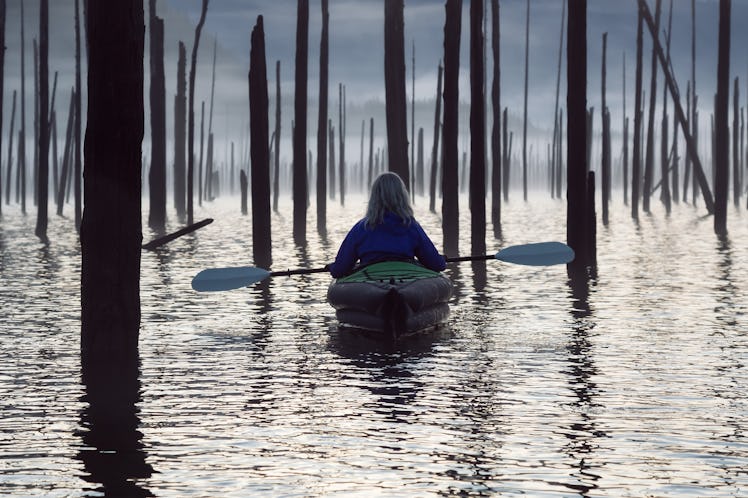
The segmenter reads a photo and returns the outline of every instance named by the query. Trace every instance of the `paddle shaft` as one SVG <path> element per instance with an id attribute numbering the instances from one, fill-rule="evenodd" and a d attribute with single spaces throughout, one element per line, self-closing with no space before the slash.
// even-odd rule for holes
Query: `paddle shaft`
<path id="1" fill-rule="evenodd" d="M 495 254 L 489 255 L 477 255 L 458 257 L 453 257 L 445 258 L 446 262 L 450 263 L 451 262 L 477 261 L 483 261 L 496 259 Z"/>
<path id="2" fill-rule="evenodd" d="M 303 269 L 299 269 L 280 271 L 276 271 L 270 272 L 269 276 L 273 277 L 276 276 L 283 276 L 302 275 L 327 272 L 330 271 L 325 267 L 321 268 Z"/>

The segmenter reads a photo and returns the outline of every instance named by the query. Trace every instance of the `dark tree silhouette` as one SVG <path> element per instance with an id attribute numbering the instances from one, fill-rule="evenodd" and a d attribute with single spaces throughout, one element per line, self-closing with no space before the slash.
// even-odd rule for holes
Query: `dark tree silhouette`
<path id="1" fill-rule="evenodd" d="M 732 150 L 733 154 L 733 200 L 736 207 L 740 205 L 741 189 L 740 145 L 739 139 L 740 137 L 740 121 L 739 117 L 740 113 L 739 102 L 739 81 L 736 76 L 734 80 L 733 103 L 733 146 Z"/>
<path id="2" fill-rule="evenodd" d="M 71 94 L 66 131 L 66 138 L 64 148 L 60 179 L 58 189 L 56 193 L 57 207 L 57 215 L 62 217 L 67 187 L 69 183 L 70 173 L 70 149 L 72 141 L 73 128 L 75 116 L 74 117 L 75 95 L 75 88 L 72 88 Z"/>
<path id="3" fill-rule="evenodd" d="M 492 104 L 491 156 L 492 162 L 491 189 L 491 214 L 494 238 L 501 238 L 501 179 L 502 175 L 501 158 L 501 114 L 500 91 L 500 31 L 499 0 L 491 0 L 491 12 L 493 67 L 492 90 L 491 89 Z M 556 127 L 554 122 L 554 141 L 555 139 Z"/>
<path id="4" fill-rule="evenodd" d="M 485 206 L 486 188 L 485 153 L 485 108 L 484 85 L 484 57 L 483 53 L 484 39 L 482 30 L 483 20 L 483 0 L 471 0 L 471 14 L 470 45 L 471 60 L 470 64 L 471 94 L 470 117 L 471 146 L 470 157 L 470 199 L 471 221 L 471 250 L 473 255 L 483 255 L 486 251 L 485 235 L 486 231 L 486 210 Z"/>
<path id="5" fill-rule="evenodd" d="M 633 220 L 638 220 L 638 214 L 640 193 L 641 177 L 641 129 L 642 113 L 641 109 L 642 91 L 643 38 L 643 14 L 639 8 L 637 18 L 636 54 L 635 91 L 634 130 L 633 139 L 631 187 L 631 211 Z"/>
<path id="6" fill-rule="evenodd" d="M 719 7 L 719 31 L 717 77 L 717 92 L 714 118 L 715 122 L 716 147 L 715 156 L 715 194 L 714 217 L 714 229 L 716 234 L 722 236 L 727 234 L 726 218 L 727 210 L 727 200 L 729 177 L 729 137 L 728 118 L 729 88 L 730 26 L 731 0 L 720 0 Z"/>
<path id="7" fill-rule="evenodd" d="M 340 194 L 341 207 L 345 205 L 346 179 L 345 144 L 346 138 L 346 101 L 345 86 L 339 83 L 339 129 L 338 133 L 339 147 L 339 156 L 338 160 L 339 168 Z"/>
<path id="8" fill-rule="evenodd" d="M 373 116 L 370 120 L 370 124 L 369 131 L 370 129 L 369 144 L 368 167 L 367 180 L 366 187 L 367 191 L 371 188 L 373 173 L 373 152 L 374 130 L 374 119 Z"/>
<path id="9" fill-rule="evenodd" d="M 335 129 L 332 124 L 332 120 L 328 119 L 329 150 L 329 158 L 330 198 L 334 200 L 335 186 L 336 155 L 335 152 Z"/>
<path id="10" fill-rule="evenodd" d="M 174 204 L 178 217 L 183 217 L 186 211 L 185 203 L 186 187 L 186 155 L 186 48 L 184 43 L 179 41 L 179 53 L 177 69 L 177 92 L 175 98 L 174 111 L 175 117 L 174 132 L 175 136 L 174 169 Z"/>
<path id="11" fill-rule="evenodd" d="M 303 245 L 306 241 L 307 188 L 307 147 L 306 143 L 307 133 L 307 98 L 309 5 L 308 0 L 297 0 L 297 21 L 295 67 L 295 90 L 294 113 L 293 142 L 293 237 L 297 245 Z"/>
<path id="12" fill-rule="evenodd" d="M 415 190 L 418 195 L 423 195 L 424 191 L 424 145 L 423 128 L 419 127 L 417 143 L 417 157 L 415 169 L 415 174 L 417 181 L 415 185 Z"/>
<path id="13" fill-rule="evenodd" d="M 81 98 L 82 91 L 81 74 L 80 14 L 79 0 L 75 0 L 75 59 L 76 63 L 75 74 L 75 86 L 76 90 L 75 94 L 74 143 L 74 163 L 75 215 L 75 222 L 76 230 L 80 231 L 82 212 L 82 189 L 81 132 L 82 121 Z M 164 189 L 165 187 L 165 178 L 164 180 Z"/>
<path id="14" fill-rule="evenodd" d="M 438 67 L 437 90 L 435 101 L 435 112 L 434 125 L 433 142 L 431 158 L 430 179 L 429 198 L 430 196 L 429 207 L 430 212 L 435 212 L 436 186 L 437 182 L 439 159 L 439 138 L 441 134 L 441 113 L 442 91 L 442 84 L 443 68 L 440 62 Z"/>
<path id="15" fill-rule="evenodd" d="M 411 103 L 411 138 L 410 142 L 411 147 L 410 158 L 411 188 L 411 199 L 414 199 L 416 190 L 415 185 L 416 181 L 422 181 L 418 177 L 416 172 L 415 145 L 415 59 L 415 42 L 413 39 L 412 44 L 412 63 L 411 72 L 412 80 Z"/>
<path id="16" fill-rule="evenodd" d="M 2 148 L 2 123 L 3 111 L 4 89 L 4 74 L 5 48 L 5 36 L 6 14 L 6 0 L 0 0 L 0 151 Z M 2 214 L 2 168 L 0 164 L 0 214 Z M 7 164 L 8 169 L 10 170 L 11 161 L 9 160 Z"/>
<path id="17" fill-rule="evenodd" d="M 205 101 L 201 101 L 201 109 L 200 132 L 200 141 L 198 163 L 197 181 L 198 183 L 198 203 L 201 207 L 203 196 L 203 175 L 202 170 L 203 172 L 204 136 L 204 123 L 205 105 Z"/>
<path id="18" fill-rule="evenodd" d="M 192 48 L 191 65 L 189 76 L 188 118 L 188 125 L 187 130 L 188 134 L 187 171 L 187 210 L 188 224 L 193 224 L 194 170 L 194 135 L 195 129 L 194 102 L 195 84 L 197 56 L 201 32 L 205 21 L 209 0 L 203 0 L 202 3 L 201 15 L 195 33 L 195 40 Z"/>
<path id="19" fill-rule="evenodd" d="M 248 214 L 247 199 L 248 181 L 246 173 L 243 168 L 240 171 L 240 189 L 241 209 L 241 213 L 244 215 Z"/>
<path id="20" fill-rule="evenodd" d="M 81 344 L 83 365 L 137 357 L 140 316 L 139 286 L 141 247 L 141 171 L 144 110 L 143 94 L 144 16 L 142 0 L 120 0 L 116 2 L 88 2 L 85 15 L 89 49 L 88 66 L 88 112 L 84 154 L 85 159 L 84 208 L 81 229 L 82 264 L 81 271 Z"/>
<path id="21" fill-rule="evenodd" d="M 327 132 L 328 110 L 328 96 L 329 30 L 329 19 L 328 0 L 321 0 L 322 26 L 320 45 L 320 52 L 319 101 L 317 138 L 317 180 L 316 184 L 317 194 L 316 198 L 317 206 L 317 229 L 320 234 L 326 234 L 327 166 Z"/>
<path id="22" fill-rule="evenodd" d="M 279 156 L 280 158 L 280 146 L 279 148 L 281 129 L 281 101 L 280 78 L 280 60 L 276 60 L 276 93 L 275 116 L 275 134 L 274 160 L 273 189 L 273 211 L 278 213 L 279 182 L 280 168 Z"/>
<path id="23" fill-rule="evenodd" d="M 150 200 L 149 221 L 149 226 L 155 230 L 160 231 L 164 230 L 166 218 L 166 119 L 164 57 L 164 21 L 156 15 L 156 0 L 149 0 L 150 54 L 150 70 L 151 74 L 150 85 L 151 129 L 151 153 L 149 179 L 149 196 Z"/>
<path id="24" fill-rule="evenodd" d="M 559 40 L 555 102 L 554 111 L 554 124 L 552 142 L 552 156 L 551 160 L 552 176 L 552 181 L 551 185 L 552 197 L 561 197 L 560 193 L 555 186 L 560 183 L 561 171 L 559 162 L 562 139 L 559 130 L 559 107 L 560 87 L 562 63 L 564 33 L 566 10 L 566 1 L 562 3 L 562 9 L 561 26 Z"/>
<path id="25" fill-rule="evenodd" d="M 10 202 L 11 176 L 12 171 L 13 159 L 12 155 L 14 139 L 14 129 L 16 110 L 17 91 L 13 90 L 13 99 L 11 116 L 9 134 L 9 142 L 7 154 L 6 170 L 5 203 L 7 206 Z"/>
<path id="26" fill-rule="evenodd" d="M 17 174 L 16 197 L 16 202 L 20 200 L 22 213 L 26 214 L 26 133 L 25 96 L 25 35 L 24 2 L 21 2 L 21 18 L 20 22 L 21 28 L 21 118 L 21 124 L 19 132 Z"/>
<path id="27" fill-rule="evenodd" d="M 529 37 L 530 15 L 530 0 L 526 0 L 526 14 L 525 47 L 525 61 L 524 84 L 524 102 L 523 125 L 522 163 L 523 173 L 523 200 L 527 202 L 527 143 L 528 99 L 529 58 Z"/>
<path id="28" fill-rule="evenodd" d="M 652 190 L 652 186 L 654 169 L 654 151 L 655 147 L 654 128 L 655 125 L 654 120 L 657 90 L 657 60 L 656 51 L 653 47 L 652 53 L 651 66 L 651 82 L 649 95 L 650 99 L 648 113 L 647 136 L 645 156 L 644 181 L 642 196 L 642 207 L 645 212 L 650 212 L 650 198 Z M 654 33 L 659 33 L 661 14 L 661 0 L 656 0 L 655 21 Z"/>
<path id="29" fill-rule="evenodd" d="M 667 87 L 666 80 L 663 84 L 663 105 L 661 129 L 660 163 L 661 167 L 661 193 L 660 198 L 664 205 L 668 214 L 671 212 L 671 205 L 672 201 L 670 187 L 670 161 L 668 155 L 669 151 L 668 136 L 668 130 L 669 120 L 667 108 L 668 104 Z M 667 60 L 670 60 L 670 54 L 672 26 L 673 0 L 670 4 L 666 47 L 667 45 Z"/>
<path id="30" fill-rule="evenodd" d="M 626 62 L 625 51 L 623 55 L 622 86 L 623 108 L 623 124 L 622 128 L 623 130 L 622 171 L 623 195 L 624 205 L 628 205 L 628 187 L 629 165 L 629 150 L 628 146 L 629 134 L 629 118 L 627 117 L 626 94 Z"/>
<path id="31" fill-rule="evenodd" d="M 569 0 L 567 35 L 567 132 L 568 140 L 567 157 L 567 243 L 575 252 L 576 258 L 566 266 L 571 277 L 585 276 L 588 264 L 587 245 L 587 189 L 586 134 L 587 45 L 586 41 L 587 21 L 587 0 Z"/>
<path id="32" fill-rule="evenodd" d="M 602 107 L 603 119 L 602 142 L 602 199 L 603 223 L 607 225 L 609 220 L 608 206 L 610 194 L 611 167 L 610 148 L 610 117 L 607 106 L 606 97 L 606 81 L 607 75 L 606 70 L 607 58 L 607 31 L 603 35 L 602 71 L 601 86 Z"/>
<path id="33" fill-rule="evenodd" d="M 214 42 L 214 48 L 212 72 L 211 94 L 209 116 L 208 137 L 206 167 L 206 174 L 204 192 L 205 199 L 211 201 L 215 197 L 213 191 L 213 179 L 214 175 L 213 166 L 214 155 L 213 138 L 213 131 L 212 127 L 214 106 L 215 82 L 217 51 L 217 38 Z"/>
<path id="34" fill-rule="evenodd" d="M 446 14 L 444 32 L 444 92 L 443 96 L 444 108 L 442 135 L 442 192 L 443 196 L 442 205 L 443 249 L 445 255 L 452 256 L 457 256 L 459 252 L 459 216 L 458 193 L 458 169 L 459 165 L 458 144 L 459 98 L 459 52 L 461 29 L 462 0 L 447 0 L 445 7 Z"/>
<path id="35" fill-rule="evenodd" d="M 389 0 L 384 3 L 384 60 L 386 111 L 387 145 L 389 166 L 389 170 L 398 174 L 409 189 L 410 187 L 407 128 L 407 113 L 405 85 L 404 40 L 404 0 Z M 339 130 L 341 138 L 344 130 Z"/>
<path id="36" fill-rule="evenodd" d="M 271 246 L 270 197 L 269 158 L 269 134 L 268 113 L 269 105 L 268 100 L 267 79 L 263 17 L 258 16 L 256 25 L 252 31 L 251 41 L 249 77 L 250 145 L 252 189 L 252 236 L 254 261 L 256 265 L 269 269 L 272 263 Z"/>
<path id="37" fill-rule="evenodd" d="M 42 242 L 47 243 L 48 207 L 49 161 L 49 85 L 48 68 L 49 40 L 49 0 L 40 0 L 40 33 L 39 56 L 39 124 L 37 154 L 39 165 L 37 190 L 38 194 L 37 199 L 38 203 L 37 220 L 35 232 Z"/>

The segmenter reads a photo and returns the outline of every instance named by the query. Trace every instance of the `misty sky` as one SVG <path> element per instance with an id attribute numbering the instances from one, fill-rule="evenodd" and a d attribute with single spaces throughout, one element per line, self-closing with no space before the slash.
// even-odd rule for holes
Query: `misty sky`
<path id="1" fill-rule="evenodd" d="M 292 109 L 296 16 L 296 0 L 211 0 L 200 46 L 196 102 L 209 101 L 213 46 L 216 41 L 218 53 L 214 129 L 238 141 L 248 119 L 247 78 L 250 34 L 258 15 L 264 15 L 271 110 L 274 102 L 274 61 L 280 60 L 284 108 Z M 358 143 L 361 120 L 371 114 L 361 105 L 384 99 L 383 40 L 383 0 L 330 0 L 330 118 L 337 120 L 338 82 L 345 83 L 350 116 L 348 127 L 349 141 Z M 627 62 L 627 105 L 629 116 L 633 111 L 636 11 L 636 0 L 588 0 L 588 106 L 600 107 L 601 34 L 608 31 L 608 99 L 614 130 L 620 127 L 623 53 Z M 433 123 L 433 100 L 436 89 L 436 68 L 443 55 L 444 1 L 412 0 L 405 2 L 405 28 L 408 99 L 411 93 L 411 49 L 415 43 L 415 94 L 417 103 L 416 127 L 425 127 L 427 138 Z M 535 127 L 547 130 L 552 124 L 561 23 L 562 0 L 530 0 L 529 117 Z M 511 115 L 522 116 L 523 97 L 526 0 L 501 0 L 502 106 L 508 107 Z M 58 110 L 62 124 L 73 81 L 73 0 L 51 0 L 50 75 L 59 70 Z M 171 124 L 178 40 L 185 41 L 189 55 L 194 39 L 194 28 L 199 16 L 201 0 L 158 0 L 158 14 L 166 20 L 167 123 Z M 716 84 L 718 0 L 697 0 L 697 84 L 703 120 L 708 120 Z M 7 0 L 4 130 L 8 128 L 12 90 L 20 88 L 20 0 Z M 674 0 L 672 40 L 673 64 L 683 95 L 690 72 L 691 36 L 691 1 Z M 748 34 L 744 28 L 748 15 L 748 0 L 733 0 L 731 78 L 740 77 L 741 107 L 748 101 Z M 309 137 L 316 133 L 316 101 L 318 93 L 318 61 L 321 18 L 319 2 L 310 1 L 309 73 Z M 38 0 L 23 0 L 26 12 L 27 112 L 33 109 L 30 95 L 33 88 L 32 39 L 38 36 Z M 469 100 L 469 0 L 463 2 L 460 100 Z M 649 89 L 650 45 L 645 32 L 644 90 Z M 290 112 L 284 116 L 284 133 L 290 141 Z M 565 105 L 565 73 L 561 78 L 561 105 Z M 663 1 L 663 23 L 667 23 L 669 0 Z M 662 77 L 660 73 L 658 106 L 661 102 Z M 383 118 L 376 131 L 384 131 Z M 468 119 L 462 118 L 463 132 Z"/>

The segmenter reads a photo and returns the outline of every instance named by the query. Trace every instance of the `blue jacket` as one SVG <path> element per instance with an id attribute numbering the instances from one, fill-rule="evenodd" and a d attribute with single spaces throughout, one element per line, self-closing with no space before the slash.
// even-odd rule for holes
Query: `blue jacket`
<path id="1" fill-rule="evenodd" d="M 426 267 L 436 271 L 443 271 L 446 266 L 445 258 L 439 254 L 433 243 L 415 219 L 411 220 L 410 224 L 405 224 L 400 217 L 391 213 L 385 213 L 383 223 L 369 229 L 365 225 L 365 219 L 358 222 L 348 233 L 341 245 L 334 262 L 329 267 L 331 275 L 336 278 L 346 275 L 355 267 L 357 260 L 363 266 L 377 261 L 390 260 L 406 260 L 415 258 Z"/>

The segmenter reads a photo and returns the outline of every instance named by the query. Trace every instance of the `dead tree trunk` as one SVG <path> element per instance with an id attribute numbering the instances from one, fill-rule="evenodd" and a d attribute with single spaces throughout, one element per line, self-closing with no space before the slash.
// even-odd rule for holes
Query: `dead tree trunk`
<path id="1" fill-rule="evenodd" d="M 416 190 L 418 195 L 422 196 L 424 192 L 424 185 L 423 181 L 424 177 L 424 152 L 423 129 L 422 127 L 419 127 L 417 150 L 416 172 L 416 176 L 418 180 L 416 183 Z"/>
<path id="2" fill-rule="evenodd" d="M 436 189 L 439 160 L 439 139 L 441 132 L 441 113 L 442 91 L 442 86 L 443 68 L 440 62 L 438 67 L 437 90 L 435 101 L 435 111 L 434 128 L 432 152 L 431 158 L 430 181 L 429 196 L 430 194 L 429 208 L 430 212 L 435 212 L 435 207 Z"/>
<path id="3" fill-rule="evenodd" d="M 526 14 L 525 59 L 524 88 L 524 98 L 523 131 L 522 157 L 523 179 L 523 197 L 524 201 L 527 201 L 527 132 L 528 110 L 528 90 L 529 68 L 529 36 L 530 14 L 530 0 L 526 0 Z"/>
<path id="4" fill-rule="evenodd" d="M 281 100 L 280 77 L 280 60 L 276 60 L 276 94 L 275 117 L 275 138 L 274 159 L 273 192 L 273 211 L 277 213 L 278 211 L 279 183 L 280 167 L 279 157 L 280 153 L 281 116 Z M 233 142 L 232 144 L 232 152 L 233 150 Z"/>
<path id="5" fill-rule="evenodd" d="M 26 214 L 26 133 L 25 96 L 25 27 L 23 2 L 21 2 L 21 103 L 21 122 L 19 142 L 18 165 L 16 196 L 16 203 L 20 200 L 22 213 Z"/>
<path id="6" fill-rule="evenodd" d="M 714 202 L 711 191 L 699 158 L 695 143 L 691 135 L 688 131 L 687 121 L 680 103 L 678 90 L 672 75 L 658 38 L 654 22 L 645 0 L 639 0 L 640 10 L 642 12 L 653 39 L 653 45 L 660 63 L 661 68 L 666 79 L 674 105 L 676 114 L 678 116 L 688 149 L 691 155 L 693 163 L 694 174 L 702 193 L 707 211 L 711 214 L 714 210 Z M 696 118 L 693 124 L 696 125 Z"/>
<path id="7" fill-rule="evenodd" d="M 622 167 L 623 195 L 624 205 L 628 205 L 628 183 L 629 161 L 628 139 L 629 137 L 629 118 L 627 117 L 626 96 L 626 62 L 625 51 L 623 57 L 622 100 L 623 98 L 623 128 Z"/>
<path id="8" fill-rule="evenodd" d="M 635 95 L 634 134 L 633 138 L 631 188 L 631 209 L 633 219 L 638 221 L 638 214 L 641 179 L 641 131 L 642 111 L 641 113 L 642 87 L 643 41 L 643 16 L 640 8 L 638 16 L 636 44 Z"/>
<path id="9" fill-rule="evenodd" d="M 491 0 L 491 16 L 493 67 L 492 90 L 491 89 L 492 105 L 491 155 L 492 160 L 491 191 L 491 214 L 494 238 L 501 238 L 501 178 L 502 174 L 501 153 L 501 121 L 500 84 L 500 31 L 499 0 Z M 554 122 L 554 141 L 556 131 Z"/>
<path id="10" fill-rule="evenodd" d="M 740 146 L 739 140 L 740 136 L 740 122 L 739 118 L 740 114 L 739 101 L 739 81 L 737 77 L 734 79 L 733 106 L 733 149 L 733 200 L 736 207 L 740 206 L 741 188 Z"/>
<path id="11" fill-rule="evenodd" d="M 306 144 L 307 130 L 307 88 L 309 4 L 307 0 L 297 0 L 297 21 L 295 67 L 295 93 L 293 139 L 293 237 L 297 245 L 303 245 L 306 240 L 307 184 L 307 148 Z"/>
<path id="12" fill-rule="evenodd" d="M 151 165 L 149 173 L 149 190 L 150 206 L 148 223 L 151 228 L 157 231 L 164 231 L 166 219 L 166 117 L 165 94 L 164 53 L 164 21 L 156 15 L 156 0 L 150 0 L 149 5 L 150 45 L 150 69 L 151 73 L 150 88 L 151 123 Z"/>
<path id="13" fill-rule="evenodd" d="M 9 141 L 7 157 L 6 185 L 5 186 L 5 204 L 9 206 L 10 200 L 11 176 L 12 171 L 13 159 L 12 155 L 14 140 L 14 129 L 16 110 L 17 91 L 13 90 L 13 99 L 11 116 L 9 134 Z"/>
<path id="14" fill-rule="evenodd" d="M 442 196 L 443 251 L 445 255 L 454 256 L 459 255 L 459 229 L 458 180 L 459 157 L 458 152 L 459 100 L 459 52 L 461 29 L 462 0 L 447 0 L 445 5 L 446 17 L 444 32 L 444 122 L 442 130 L 442 151 L 443 155 L 442 172 Z"/>
<path id="15" fill-rule="evenodd" d="M 39 97 L 40 93 L 39 86 L 39 60 L 37 39 L 33 38 L 33 54 L 34 76 L 34 89 L 33 94 L 34 98 L 33 121 L 34 133 L 33 144 L 32 179 L 33 201 L 34 205 L 38 204 L 39 176 Z"/>
<path id="16" fill-rule="evenodd" d="M 88 114 L 85 147 L 85 205 L 81 229 L 82 264 L 81 271 L 81 338 L 82 360 L 84 364 L 115 359 L 132 359 L 137 357 L 140 310 L 139 286 L 141 246 L 141 172 L 144 107 L 143 96 L 144 16 L 142 0 L 122 0 L 115 2 L 88 2 L 86 13 L 86 29 L 89 49 L 88 72 Z"/>
<path id="17" fill-rule="evenodd" d="M 603 35 L 602 75 L 601 91 L 602 101 L 602 189 L 602 202 L 603 222 L 606 226 L 609 221 L 609 211 L 608 207 L 610 196 L 611 171 L 610 134 L 610 115 L 607 107 L 606 98 L 606 80 L 607 76 L 606 72 L 607 56 L 607 31 Z"/>
<path id="18" fill-rule="evenodd" d="M 214 42 L 214 49 L 212 71 L 212 75 L 211 94 L 209 114 L 208 139 L 206 161 L 206 176 L 204 190 L 205 199 L 211 202 L 214 198 L 213 188 L 213 179 L 214 175 L 213 166 L 213 133 L 212 126 L 214 106 L 215 81 L 216 69 L 217 47 L 217 38 Z"/>
<path id="19" fill-rule="evenodd" d="M 75 86 L 76 90 L 75 94 L 74 143 L 74 170 L 75 210 L 75 223 L 76 229 L 79 233 L 82 219 L 82 184 L 81 131 L 82 123 L 81 96 L 82 92 L 81 75 L 80 11 L 79 1 L 75 0 L 75 58 L 76 62 L 75 77 Z M 164 180 L 164 190 L 165 188 L 165 178 Z"/>
<path id="20" fill-rule="evenodd" d="M 254 263 L 258 266 L 269 269 L 272 263 L 271 245 L 270 198 L 269 151 L 268 96 L 263 17 L 259 15 L 251 36 L 251 43 L 249 77 L 250 144 L 252 191 L 252 234 Z"/>
<path id="21" fill-rule="evenodd" d="M 4 90 L 4 66 L 5 50 L 0 48 L 0 151 L 2 148 L 2 122 L 3 112 Z M 0 47 L 5 47 L 5 36 L 6 14 L 6 0 L 0 0 Z M 2 214 L 2 169 L 0 166 L 0 214 Z M 8 160 L 7 166 L 9 171 L 11 163 Z"/>
<path id="22" fill-rule="evenodd" d="M 179 52 L 177 76 L 177 90 L 174 107 L 175 121 L 174 127 L 175 139 L 174 166 L 174 204 L 178 217 L 183 217 L 186 212 L 186 106 L 186 48 L 183 42 L 179 41 Z"/>
<path id="23" fill-rule="evenodd" d="M 483 0 L 471 0 L 471 25 L 470 34 L 471 60 L 470 64 L 471 82 L 470 129 L 471 133 L 470 170 L 471 246 L 472 255 L 480 255 L 485 254 L 486 250 L 485 234 L 486 230 L 486 218 L 485 199 L 486 195 L 485 146 L 485 114 L 483 37 L 482 27 L 483 23 Z"/>
<path id="24" fill-rule="evenodd" d="M 370 190 L 372 182 L 373 172 L 373 151 L 374 129 L 374 120 L 373 116 L 370 120 L 370 127 L 369 146 L 368 167 L 367 180 L 366 187 L 366 191 Z"/>
<path id="25" fill-rule="evenodd" d="M 728 120 L 729 86 L 730 26 L 731 0 L 720 0 L 719 35 L 717 77 L 717 92 L 715 110 L 715 133 L 716 137 L 715 176 L 714 230 L 717 235 L 723 236 L 727 234 L 726 218 L 727 210 L 727 198 L 729 178 L 729 135 Z"/>
<path id="26" fill-rule="evenodd" d="M 649 97 L 650 98 L 648 114 L 647 135 L 645 158 L 644 181 L 642 196 L 642 207 L 645 212 L 650 212 L 650 199 L 652 187 L 654 168 L 654 150 L 655 146 L 654 141 L 654 118 L 656 101 L 657 85 L 657 63 L 656 50 L 653 48 L 651 63 L 651 81 Z M 654 33 L 659 33 L 661 13 L 661 0 L 656 0 L 656 5 L 654 27 Z"/>
<path id="27" fill-rule="evenodd" d="M 586 32 L 587 0 L 569 0 L 567 59 L 567 130 L 568 137 L 567 156 L 567 243 L 575 251 L 576 257 L 567 267 L 570 277 L 586 276 L 587 267 L 589 262 L 587 251 L 587 173 L 586 150 L 587 131 L 586 121 L 587 55 Z"/>
<path id="28" fill-rule="evenodd" d="M 321 0 L 322 26 L 320 45 L 320 54 L 319 99 L 317 141 L 317 194 L 316 198 L 317 206 L 317 229 L 320 234 L 326 234 L 327 167 L 327 138 L 328 104 L 329 40 L 329 17 L 328 0 Z"/>
<path id="29" fill-rule="evenodd" d="M 57 215 L 62 217 L 67 186 L 69 182 L 70 168 L 70 148 L 72 140 L 72 136 L 74 121 L 74 113 L 75 89 L 73 88 L 71 92 L 71 97 L 68 116 L 68 120 L 66 130 L 66 138 L 65 142 L 59 187 L 56 193 L 57 207 Z"/>
<path id="30" fill-rule="evenodd" d="M 198 203 L 201 207 L 203 196 L 203 172 L 204 136 L 204 123 L 205 105 L 205 101 L 201 101 L 201 106 L 200 135 L 200 141 L 198 161 L 197 184 L 198 182 Z"/>
<path id="31" fill-rule="evenodd" d="M 346 179 L 345 144 L 346 136 L 346 101 L 345 86 L 339 83 L 339 130 L 338 134 L 339 146 L 339 156 L 338 160 L 339 166 L 340 198 L 341 206 L 345 205 Z"/>
<path id="32" fill-rule="evenodd" d="M 194 184 L 194 133 L 195 131 L 194 100 L 197 56 L 201 32 L 205 21 L 209 0 L 203 0 L 202 3 L 201 15 L 195 33 L 195 37 L 192 49 L 191 62 L 191 66 L 189 76 L 188 119 L 188 125 L 187 130 L 188 134 L 187 171 L 187 210 L 188 224 L 193 224 Z"/>
<path id="33" fill-rule="evenodd" d="M 331 198 L 334 198 L 335 182 L 334 176 L 335 178 L 334 172 L 336 168 L 335 139 L 335 128 L 333 127 L 331 119 L 328 119 L 329 150 L 329 163 Z"/>
<path id="34" fill-rule="evenodd" d="M 660 149 L 661 183 L 661 194 L 660 198 L 664 205 L 668 214 L 671 212 L 671 208 L 670 175 L 668 132 L 669 119 L 667 109 L 668 98 L 667 97 L 667 83 L 663 82 L 663 111 L 661 127 L 661 145 Z M 670 3 L 666 45 L 667 49 L 667 60 L 670 61 L 670 47 L 672 28 L 673 1 L 671 0 Z"/>
<path id="35" fill-rule="evenodd" d="M 404 0 L 390 0 L 385 2 L 384 9 L 384 60 L 386 111 L 387 145 L 389 165 L 389 170 L 398 174 L 410 190 L 409 162 L 408 157 L 407 120 L 405 81 L 404 42 Z M 341 142 L 344 130 L 340 130 Z"/>
<path id="36" fill-rule="evenodd" d="M 40 0 L 40 30 L 39 63 L 39 137 L 37 154 L 39 161 L 38 184 L 38 203 L 37 220 L 35 233 L 43 243 L 47 243 L 48 207 L 49 161 L 49 80 L 48 73 L 49 35 L 49 0 Z"/>

